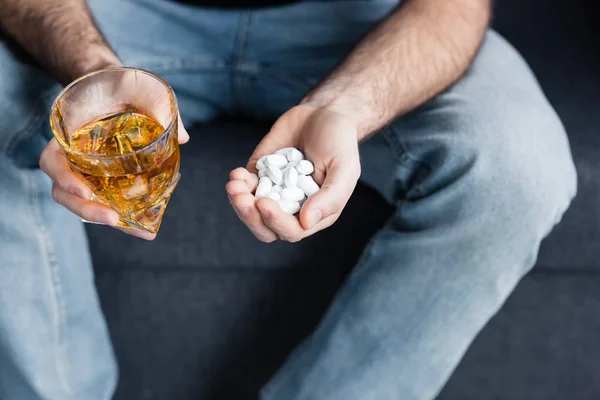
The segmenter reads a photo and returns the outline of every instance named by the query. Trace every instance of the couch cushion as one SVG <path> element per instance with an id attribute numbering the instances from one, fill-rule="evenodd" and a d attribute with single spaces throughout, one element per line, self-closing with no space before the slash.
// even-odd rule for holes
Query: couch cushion
<path id="1" fill-rule="evenodd" d="M 260 269 L 236 268 L 232 266 L 220 266 L 216 269 L 194 269 L 173 267 L 148 268 L 144 265 L 125 269 L 103 269 L 97 273 L 97 284 L 119 362 L 121 378 L 115 400 L 167 400 L 201 400 L 256 399 L 259 388 L 265 383 L 299 341 L 310 333 L 329 303 L 344 274 L 344 267 L 340 264 L 331 263 L 327 265 L 305 265 L 301 268 Z"/>

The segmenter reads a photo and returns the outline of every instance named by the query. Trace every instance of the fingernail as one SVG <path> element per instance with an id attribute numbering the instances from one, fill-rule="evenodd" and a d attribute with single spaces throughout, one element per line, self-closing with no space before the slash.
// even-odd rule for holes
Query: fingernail
<path id="1" fill-rule="evenodd" d="M 91 221 L 81 218 L 80 219 L 81 221 L 88 224 L 105 225 L 107 224 L 100 222 Z"/>
<path id="2" fill-rule="evenodd" d="M 152 241 L 150 240 L 154 240 L 155 236 L 155 235 L 149 232 L 140 232 L 138 236 L 139 237 L 145 240 Z"/>
<path id="3" fill-rule="evenodd" d="M 322 211 L 319 209 L 315 209 L 311 211 L 310 210 L 307 221 L 308 225 L 308 229 L 310 229 L 320 221 L 322 217 Z"/>
<path id="4" fill-rule="evenodd" d="M 190 137 L 190 136 L 185 129 L 181 130 L 180 133 L 182 133 L 182 137 L 185 142 L 189 141 Z"/>

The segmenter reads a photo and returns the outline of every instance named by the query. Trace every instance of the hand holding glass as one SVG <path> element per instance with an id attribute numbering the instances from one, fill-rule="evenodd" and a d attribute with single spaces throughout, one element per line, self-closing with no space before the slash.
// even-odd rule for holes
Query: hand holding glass
<path id="1" fill-rule="evenodd" d="M 115 210 L 120 216 L 119 225 L 154 233 L 158 231 L 166 205 L 179 179 L 178 111 L 175 96 L 169 85 L 159 77 L 147 71 L 131 68 L 113 68 L 92 73 L 80 78 L 69 85 L 59 94 L 52 107 L 50 121 L 56 139 L 65 151 L 73 171 L 81 176 L 93 192 L 93 200 L 104 204 Z"/>

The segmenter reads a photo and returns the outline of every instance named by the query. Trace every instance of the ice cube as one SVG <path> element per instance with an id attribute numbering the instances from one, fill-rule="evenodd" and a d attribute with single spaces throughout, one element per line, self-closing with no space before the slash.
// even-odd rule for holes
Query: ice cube
<path id="1" fill-rule="evenodd" d="M 141 169 L 141 164 L 135 152 L 132 144 L 130 140 L 125 133 L 114 136 L 114 140 L 116 144 L 117 154 L 127 156 L 122 159 L 122 163 L 124 171 L 130 173 L 142 170 Z M 136 165 L 131 165 L 133 163 Z"/>
<path id="2" fill-rule="evenodd" d="M 112 137 L 121 133 L 125 130 L 129 121 L 132 116 L 131 112 L 127 111 L 122 113 L 114 114 L 110 116 L 100 120 L 101 121 L 108 121 L 112 122 L 107 126 L 108 133 L 107 136 L 107 140 Z"/>
<path id="3" fill-rule="evenodd" d="M 103 128 L 99 125 L 97 125 L 90 131 L 91 145 L 91 154 L 98 154 L 103 144 L 103 140 L 104 132 Z"/>
<path id="4" fill-rule="evenodd" d="M 123 135 L 126 135 L 132 144 L 141 142 L 142 141 L 142 137 L 140 128 L 137 126 L 123 133 Z"/>
<path id="5" fill-rule="evenodd" d="M 121 191 L 122 195 L 125 199 L 129 200 L 147 193 L 148 191 L 148 187 L 147 183 L 142 175 L 137 175 L 134 179 L 131 186 L 121 187 Z"/>
<path id="6" fill-rule="evenodd" d="M 124 134 L 118 134 L 114 136 L 115 144 L 116 142 L 118 154 L 124 155 L 125 154 L 133 153 L 134 151 L 133 146 L 129 138 L 126 133 L 122 133 Z"/>

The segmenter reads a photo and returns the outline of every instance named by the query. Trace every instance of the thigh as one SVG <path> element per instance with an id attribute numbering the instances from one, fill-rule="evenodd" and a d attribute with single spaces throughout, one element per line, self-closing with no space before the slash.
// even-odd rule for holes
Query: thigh
<path id="1" fill-rule="evenodd" d="M 414 197 L 424 197 L 437 193 L 459 179 L 479 188 L 471 197 L 487 196 L 488 209 L 519 199 L 522 206 L 536 208 L 540 213 L 551 214 L 566 207 L 576 190 L 575 172 L 567 136 L 561 121 L 546 98 L 533 73 L 516 50 L 497 33 L 489 30 L 473 63 L 461 79 L 432 100 L 396 121 L 362 146 L 363 182 L 377 189 L 389 202 L 399 205 Z M 469 206 L 470 202 L 463 202 L 463 209 Z"/>
<path id="2" fill-rule="evenodd" d="M 54 80 L 35 67 L 21 62 L 5 43 L 0 43 L 0 109 L 3 117 L 0 121 L 0 277 L 0 398 L 34 400 L 41 398 L 67 400 L 79 398 L 109 399 L 116 383 L 116 369 L 108 336 L 96 295 L 85 233 L 79 220 L 53 201 L 50 192 L 50 181 L 37 167 L 39 155 L 51 135 L 47 115 L 51 103 L 60 88 Z"/>

